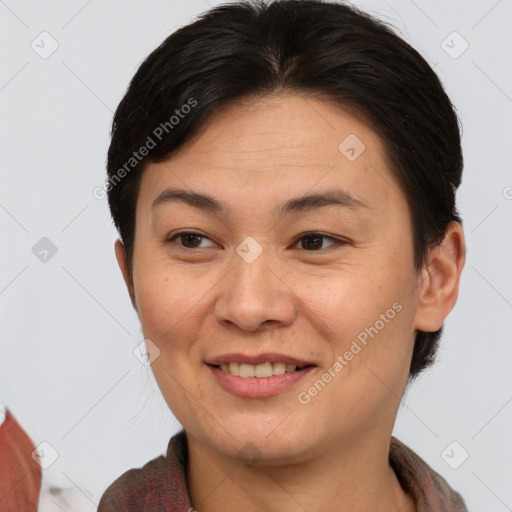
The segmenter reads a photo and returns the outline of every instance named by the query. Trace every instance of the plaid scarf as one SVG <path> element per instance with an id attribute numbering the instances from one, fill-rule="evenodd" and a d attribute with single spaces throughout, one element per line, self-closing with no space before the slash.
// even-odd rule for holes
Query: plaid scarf
<path id="1" fill-rule="evenodd" d="M 110 485 L 101 498 L 97 512 L 188 512 L 193 509 L 190 502 L 186 480 L 186 468 L 188 453 L 185 432 L 182 430 L 171 438 L 166 455 L 153 459 L 139 469 L 132 469 L 126 472 Z M 402 487 L 414 502 L 417 512 L 468 512 L 461 496 L 449 487 L 446 481 L 409 448 L 397 439 L 391 437 L 389 461 Z"/>

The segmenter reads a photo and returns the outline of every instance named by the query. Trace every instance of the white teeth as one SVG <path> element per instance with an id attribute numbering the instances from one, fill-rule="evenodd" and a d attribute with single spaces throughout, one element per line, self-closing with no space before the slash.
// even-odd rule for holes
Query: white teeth
<path id="1" fill-rule="evenodd" d="M 249 378 L 251 378 L 255 376 L 255 369 L 254 365 L 241 363 L 243 364 L 240 364 L 240 377 Z"/>
<path id="2" fill-rule="evenodd" d="M 269 361 L 265 363 L 256 365 L 255 368 L 255 377 L 271 377 L 273 374 L 273 370 L 272 365 Z"/>
<path id="3" fill-rule="evenodd" d="M 236 362 L 234 362 L 229 364 L 229 371 L 226 373 L 231 373 L 232 375 L 239 376 L 240 374 L 240 364 Z"/>
<path id="4" fill-rule="evenodd" d="M 296 366 L 294 365 L 286 364 L 282 362 L 266 362 L 261 364 L 255 365 L 243 363 L 234 362 L 227 364 L 221 364 L 220 369 L 224 372 L 229 374 L 246 378 L 266 378 L 296 371 Z"/>
<path id="5" fill-rule="evenodd" d="M 278 362 L 272 364 L 273 370 L 273 375 L 280 375 L 285 373 L 286 369 L 286 365 L 283 363 Z"/>

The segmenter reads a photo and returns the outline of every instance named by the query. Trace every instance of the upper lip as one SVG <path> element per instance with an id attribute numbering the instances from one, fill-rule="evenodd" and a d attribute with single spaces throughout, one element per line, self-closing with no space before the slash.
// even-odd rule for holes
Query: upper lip
<path id="1" fill-rule="evenodd" d="M 285 355 L 276 353 L 263 353 L 255 355 L 250 355 L 238 353 L 231 353 L 222 355 L 206 360 L 206 363 L 210 365 L 217 366 L 221 364 L 228 364 L 234 362 L 256 365 L 268 362 L 281 362 L 287 364 L 294 365 L 298 367 L 304 367 L 309 365 L 313 365 L 313 363 Z"/>

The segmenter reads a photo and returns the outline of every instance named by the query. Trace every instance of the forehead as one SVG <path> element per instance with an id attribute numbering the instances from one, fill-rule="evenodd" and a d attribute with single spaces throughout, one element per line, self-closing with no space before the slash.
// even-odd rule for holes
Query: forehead
<path id="1" fill-rule="evenodd" d="M 176 162 L 184 155 L 188 161 L 192 158 L 207 159 L 214 165 L 221 161 L 228 169 L 230 161 L 237 168 L 272 171 L 273 167 L 279 168 L 288 162 L 290 157 L 294 157 L 294 165 L 305 167 L 318 164 L 319 159 L 335 163 L 343 155 L 340 151 L 339 145 L 350 133 L 359 139 L 359 150 L 364 140 L 369 143 L 368 152 L 383 151 L 380 139 L 369 127 L 357 118 L 350 108 L 331 102 L 323 101 L 301 94 L 282 93 L 274 96 L 253 97 L 234 101 L 209 116 L 203 124 L 199 134 L 184 145 L 172 158 Z M 266 162 L 260 162 L 262 157 L 266 158 Z M 275 162 L 274 166 L 270 165 L 271 160 Z M 193 147 L 193 151 L 187 150 Z"/>
<path id="2" fill-rule="evenodd" d="M 205 121 L 198 135 L 192 138 L 165 162 L 149 164 L 144 171 L 139 198 L 146 208 L 168 187 L 192 190 L 212 194 L 228 202 L 240 204 L 259 201 L 263 204 L 284 199 L 284 195 L 292 197 L 329 188 L 341 188 L 356 198 L 361 198 L 376 208 L 384 208 L 389 201 L 406 201 L 403 193 L 389 166 L 383 144 L 379 137 L 370 127 L 348 111 L 331 102 L 323 101 L 302 95 L 282 94 L 276 96 L 240 100 L 223 107 Z"/>

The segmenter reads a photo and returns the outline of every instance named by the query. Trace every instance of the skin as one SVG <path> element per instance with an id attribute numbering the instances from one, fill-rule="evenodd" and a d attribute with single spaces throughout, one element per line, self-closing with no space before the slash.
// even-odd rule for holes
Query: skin
<path id="1" fill-rule="evenodd" d="M 123 244 L 118 240 L 115 245 L 116 256 L 145 336 L 161 350 L 151 367 L 165 400 L 186 431 L 189 448 L 188 485 L 192 504 L 197 511 L 396 511 L 408 512 L 416 510 L 388 463 L 389 443 L 399 404 L 406 385 L 416 329 L 436 331 L 457 301 L 460 276 L 465 260 L 463 227 L 452 222 L 442 244 L 430 251 L 427 266 L 417 273 L 414 268 L 411 218 L 405 196 L 392 173 L 381 140 L 369 126 L 347 111 L 329 102 L 302 95 L 282 94 L 234 102 L 216 112 L 204 125 L 202 131 L 165 162 L 149 164 L 144 171 L 137 203 L 133 270 L 127 267 Z M 221 388 L 204 362 L 210 358 L 235 351 L 250 355 L 274 351 L 316 364 L 312 373 L 277 395 L 261 398 L 239 397 Z M 308 404 L 299 403 L 298 394 L 309 389 L 350 347 L 352 342 L 397 302 L 403 307 Z M 328 206 L 276 217 L 274 211 L 287 199 L 339 187 L 369 204 L 369 209 Z M 163 203 L 151 210 L 152 201 L 170 186 L 211 195 L 226 204 L 226 213 L 205 212 L 179 201 Z M 337 147 L 350 134 L 356 134 L 366 149 L 352 162 Z M 249 235 L 262 247 L 262 253 L 250 264 L 235 249 Z M 171 242 L 164 242 L 180 230 L 194 230 L 204 238 L 177 237 Z M 327 237 L 316 241 L 301 235 L 316 231 Z M 333 239 L 346 240 L 337 246 Z"/>

